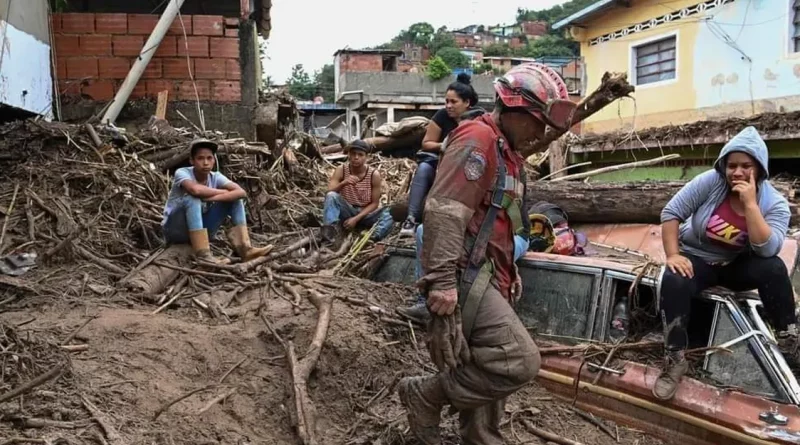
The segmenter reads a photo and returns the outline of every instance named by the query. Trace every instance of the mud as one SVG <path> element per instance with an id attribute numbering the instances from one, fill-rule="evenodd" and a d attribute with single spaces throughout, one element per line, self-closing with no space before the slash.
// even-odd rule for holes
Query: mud
<path id="1" fill-rule="evenodd" d="M 122 438 L 116 443 L 145 444 L 298 444 L 289 420 L 287 390 L 288 372 L 281 345 L 268 333 L 259 318 L 251 316 L 229 324 L 212 321 L 199 309 L 185 308 L 165 314 L 152 315 L 150 306 L 112 304 L 95 298 L 78 303 L 62 302 L 29 310 L 15 310 L 0 315 L 0 322 L 11 326 L 26 322 L 18 332 L 57 344 L 92 316 L 96 317 L 78 333 L 72 343 L 89 345 L 87 350 L 71 354 L 71 374 L 40 387 L 19 402 L 1 404 L 0 437 L 64 438 L 70 443 L 96 443 L 101 432 L 93 422 L 82 428 L 19 428 L 7 420 L 18 415 L 71 422 L 91 419 L 79 400 L 83 395 L 102 411 Z M 416 347 L 409 329 L 381 322 L 367 309 L 338 300 L 334 304 L 332 325 L 309 389 L 317 408 L 325 444 L 392 444 L 415 443 L 408 435 L 405 415 L 395 394 L 387 391 L 396 378 L 433 370 L 424 347 L 424 334 L 415 328 Z M 510 443 L 537 443 L 517 420 L 526 418 L 551 431 L 587 444 L 609 444 L 618 442 L 571 412 L 567 404 L 555 400 L 535 383 L 508 400 L 508 417 L 504 430 Z M 316 318 L 315 309 L 305 301 L 300 315 L 293 315 L 292 304 L 276 296 L 264 296 L 265 313 L 283 337 L 294 342 L 302 352 L 310 340 Z M 374 304 L 389 307 L 404 303 L 412 289 L 351 280 L 343 291 L 349 297 L 366 299 Z M 660 443 L 631 430 L 620 428 L 620 443 L 656 444 Z M 190 391 L 211 386 L 208 390 L 196 394 L 170 407 L 155 421 L 152 417 L 166 402 Z M 204 413 L 197 414 L 213 398 L 235 388 L 236 392 Z M 458 443 L 455 418 L 447 418 L 448 443 Z"/>

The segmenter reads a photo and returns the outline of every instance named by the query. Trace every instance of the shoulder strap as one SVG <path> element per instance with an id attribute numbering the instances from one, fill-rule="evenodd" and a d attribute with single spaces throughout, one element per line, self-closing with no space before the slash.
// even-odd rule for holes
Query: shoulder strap
<path id="1" fill-rule="evenodd" d="M 467 267 L 462 277 L 462 282 L 470 287 L 480 271 L 482 265 L 486 258 L 486 250 L 493 231 L 495 221 L 498 213 L 503 207 L 503 201 L 505 190 L 505 183 L 507 171 L 504 156 L 503 158 L 504 144 L 503 139 L 498 137 L 496 144 L 497 154 L 497 175 L 495 184 L 492 193 L 491 204 L 483 220 L 478 233 L 470 250 Z"/>

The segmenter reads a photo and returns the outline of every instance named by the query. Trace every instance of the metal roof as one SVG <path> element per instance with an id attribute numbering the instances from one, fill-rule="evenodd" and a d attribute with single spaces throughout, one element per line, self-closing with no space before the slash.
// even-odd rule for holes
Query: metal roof
<path id="1" fill-rule="evenodd" d="M 559 21 L 552 25 L 552 29 L 559 29 L 569 25 L 572 25 L 583 20 L 586 20 L 615 6 L 620 6 L 630 3 L 617 0 L 600 0 L 595 3 Z"/>

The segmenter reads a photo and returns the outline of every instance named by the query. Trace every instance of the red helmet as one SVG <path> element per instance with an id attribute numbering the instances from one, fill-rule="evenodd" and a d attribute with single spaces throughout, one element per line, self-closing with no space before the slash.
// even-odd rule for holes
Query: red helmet
<path id="1" fill-rule="evenodd" d="M 567 87 L 560 75 L 546 65 L 539 63 L 525 63 L 514 67 L 503 76 L 497 79 L 494 86 L 499 98 L 506 107 L 513 108 L 523 108 L 527 110 L 535 117 L 546 124 L 562 129 L 568 128 L 576 107 L 575 103 L 569 100 Z"/>

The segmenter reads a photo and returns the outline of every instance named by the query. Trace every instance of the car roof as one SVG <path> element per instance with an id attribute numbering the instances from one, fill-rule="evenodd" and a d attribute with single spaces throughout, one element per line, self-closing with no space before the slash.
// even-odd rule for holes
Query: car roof
<path id="1" fill-rule="evenodd" d="M 531 252 L 525 253 L 524 260 L 539 261 L 600 268 L 635 274 L 638 273 L 638 268 L 650 261 L 663 264 L 665 258 L 661 238 L 661 226 L 653 224 L 588 224 L 573 226 L 573 229 L 586 235 L 589 244 L 586 249 L 586 255 L 580 256 L 570 256 Z M 798 242 L 796 238 L 787 238 L 779 255 L 786 265 L 788 271 L 793 271 L 797 263 L 798 251 Z M 658 268 L 651 268 L 648 275 L 655 276 L 658 272 Z"/>

